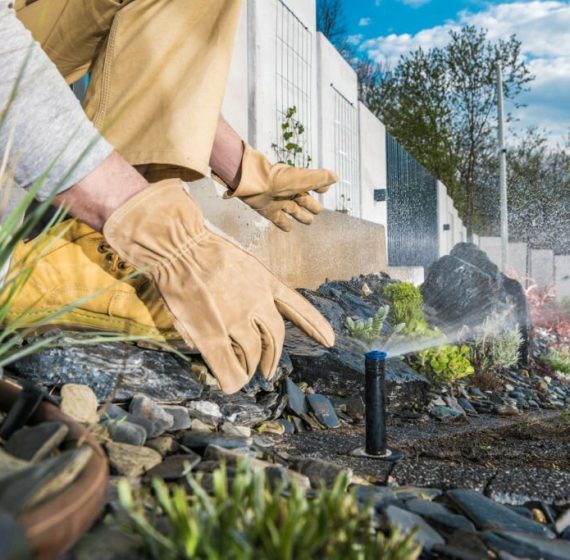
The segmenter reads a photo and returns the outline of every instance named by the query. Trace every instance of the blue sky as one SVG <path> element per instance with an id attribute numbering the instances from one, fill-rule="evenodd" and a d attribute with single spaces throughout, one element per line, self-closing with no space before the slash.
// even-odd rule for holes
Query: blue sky
<path id="1" fill-rule="evenodd" d="M 562 144 L 567 136 L 570 125 L 570 0 L 352 0 L 345 0 L 345 14 L 351 39 L 361 51 L 377 61 L 394 65 L 400 56 L 420 46 L 428 48 L 445 44 L 450 29 L 469 24 L 487 28 L 491 39 L 508 36 L 515 33 L 522 43 L 522 50 L 529 67 L 536 78 L 532 85 L 532 91 L 522 99 L 528 106 L 513 112 L 519 120 L 514 129 L 519 130 L 528 126 L 537 126 L 547 133 L 552 144 Z"/>

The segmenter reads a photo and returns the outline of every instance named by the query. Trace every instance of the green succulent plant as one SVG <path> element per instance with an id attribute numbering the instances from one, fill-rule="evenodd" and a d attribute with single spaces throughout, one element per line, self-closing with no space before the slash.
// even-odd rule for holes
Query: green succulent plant
<path id="1" fill-rule="evenodd" d="M 418 353 L 412 360 L 413 364 L 417 370 L 431 380 L 437 383 L 451 383 L 459 379 L 472 375 L 475 370 L 469 359 L 470 349 L 468 345 L 451 345 L 447 344 L 439 347 L 425 350 Z"/>

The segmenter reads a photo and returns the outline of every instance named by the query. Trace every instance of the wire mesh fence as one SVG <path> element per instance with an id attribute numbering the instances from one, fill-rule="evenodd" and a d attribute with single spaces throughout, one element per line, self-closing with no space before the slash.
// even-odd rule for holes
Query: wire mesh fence
<path id="1" fill-rule="evenodd" d="M 361 215 L 360 162 L 359 131 L 358 112 L 356 106 L 341 93 L 331 84 L 334 97 L 334 138 L 335 170 L 340 179 L 334 190 L 336 199 L 336 210 L 356 216 Z"/>
<path id="2" fill-rule="evenodd" d="M 295 166 L 306 167 L 310 165 L 312 158 L 311 126 L 312 118 L 312 104 L 313 33 L 291 10 L 282 0 L 277 0 L 276 21 L 276 59 L 275 63 L 276 73 L 276 138 L 274 149 L 279 159 L 283 161 L 290 159 Z"/>

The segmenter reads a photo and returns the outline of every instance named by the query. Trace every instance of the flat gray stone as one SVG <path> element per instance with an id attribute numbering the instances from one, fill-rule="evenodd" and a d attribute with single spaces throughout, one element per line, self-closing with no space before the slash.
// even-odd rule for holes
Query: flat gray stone
<path id="1" fill-rule="evenodd" d="M 341 425 L 331 401 L 326 396 L 318 394 L 310 394 L 305 397 L 312 413 L 319 422 L 328 428 L 339 428 Z"/>
<path id="2" fill-rule="evenodd" d="M 458 508 L 468 517 L 474 522 L 478 529 L 483 530 L 511 530 L 552 538 L 555 536 L 553 532 L 545 526 L 524 517 L 516 513 L 507 507 L 496 502 L 476 492 L 469 490 L 450 490 L 446 494 Z"/>
<path id="3" fill-rule="evenodd" d="M 357 498 L 362 504 L 370 504 L 374 509 L 379 510 L 388 505 L 398 503 L 398 500 L 393 490 L 387 487 L 373 486 L 362 486 L 358 485 L 351 488 L 354 491 Z"/>
<path id="4" fill-rule="evenodd" d="M 182 444 L 190 449 L 199 450 L 204 450 L 210 445 L 214 445 L 222 448 L 231 449 L 242 448 L 251 446 L 253 442 L 252 438 L 221 433 L 207 432 L 199 432 L 192 430 L 185 432 L 182 438 Z"/>
<path id="5" fill-rule="evenodd" d="M 192 470 L 201 460 L 200 456 L 193 452 L 182 454 L 168 456 L 161 464 L 154 467 L 147 472 L 148 477 L 158 477 L 168 481 L 178 480 L 184 477 L 187 470 Z"/>
<path id="6" fill-rule="evenodd" d="M 302 474 L 308 477 L 311 483 L 314 488 L 324 487 L 331 488 L 339 475 L 344 474 L 347 476 L 349 484 L 351 482 L 353 474 L 352 470 L 329 462 L 318 459 L 309 458 L 298 460 L 295 464 L 295 469 Z"/>
<path id="7" fill-rule="evenodd" d="M 500 471 L 488 487 L 487 494 L 490 498 L 501 503 L 513 505 L 522 505 L 530 501 L 540 501 L 549 504 L 554 504 L 559 507 L 570 507 L 570 472 L 528 467 L 522 468 L 511 468 Z"/>
<path id="8" fill-rule="evenodd" d="M 167 412 L 153 400 L 141 394 L 137 394 L 133 398 L 128 409 L 131 415 L 131 421 L 140 425 L 145 428 L 148 437 L 153 438 L 161 435 L 166 431 L 172 428 L 174 421 L 173 416 Z"/>
<path id="9" fill-rule="evenodd" d="M 289 377 L 285 381 L 285 387 L 288 398 L 288 408 L 295 414 L 300 417 L 305 416 L 308 412 L 308 407 L 305 394 L 301 390 Z"/>
<path id="10" fill-rule="evenodd" d="M 46 422 L 29 427 L 27 426 L 15 432 L 6 443 L 4 448 L 6 452 L 17 458 L 27 461 L 37 462 L 46 457 L 62 443 L 69 431 L 67 425 L 62 422 Z"/>
<path id="11" fill-rule="evenodd" d="M 135 477 L 140 476 L 162 462 L 162 456 L 156 451 L 146 447 L 113 442 L 108 442 L 106 446 L 111 466 L 116 470 L 118 474 L 129 477 Z"/>
<path id="12" fill-rule="evenodd" d="M 119 443 L 124 443 L 132 445 L 141 446 L 145 444 L 147 437 L 146 429 L 142 426 L 128 421 L 107 421 L 109 420 L 101 422 L 107 429 L 112 440 Z"/>
<path id="13" fill-rule="evenodd" d="M 522 533 L 509 531 L 485 531 L 480 535 L 490 547 L 497 553 L 506 553 L 518 558 L 545 560 L 568 560 L 570 557 L 570 542 L 562 539 L 550 539 Z"/>
<path id="14" fill-rule="evenodd" d="M 389 505 L 382 513 L 384 521 L 389 528 L 394 529 L 399 529 L 402 534 L 405 535 L 416 529 L 415 540 L 427 551 L 431 550 L 434 546 L 439 544 L 443 545 L 445 542 L 442 537 L 419 516 L 394 505 Z"/>
<path id="15" fill-rule="evenodd" d="M 176 403 L 200 397 L 203 387 L 195 378 L 188 363 L 173 354 L 159 351 L 144 349 L 125 343 L 104 343 L 96 345 L 65 345 L 61 347 L 42 350 L 14 362 L 10 367 L 19 377 L 47 387 L 58 386 L 64 383 L 71 383 L 87 385 L 93 389 L 100 403 L 112 398 L 117 401 L 125 401 L 140 393 L 164 403 L 169 402 Z M 74 333 L 74 340 L 79 335 Z"/>
<path id="16" fill-rule="evenodd" d="M 169 429 L 172 431 L 186 430 L 191 428 L 191 421 L 187 407 L 176 405 L 165 405 L 161 407 L 166 413 L 172 416 L 173 420 L 173 424 Z"/>
<path id="17" fill-rule="evenodd" d="M 191 419 L 197 419 L 206 424 L 215 426 L 223 420 L 223 416 L 219 404 L 205 400 L 197 400 L 187 403 L 187 408 Z"/>

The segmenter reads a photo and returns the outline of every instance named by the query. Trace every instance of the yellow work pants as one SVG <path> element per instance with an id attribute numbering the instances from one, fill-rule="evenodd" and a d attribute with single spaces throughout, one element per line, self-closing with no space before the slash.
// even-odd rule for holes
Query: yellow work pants
<path id="1" fill-rule="evenodd" d="M 37 40 L 65 78 L 70 84 L 91 71 L 90 81 L 83 104 L 85 112 L 107 139 L 132 165 L 148 165 L 150 175 L 156 178 L 177 177 L 187 181 L 206 174 L 225 88 L 241 0 L 31 0 L 17 0 L 15 8 L 20 19 Z"/>

